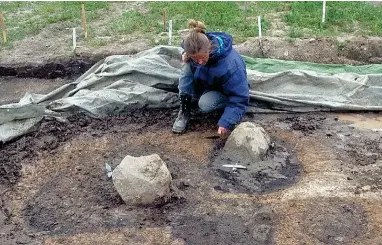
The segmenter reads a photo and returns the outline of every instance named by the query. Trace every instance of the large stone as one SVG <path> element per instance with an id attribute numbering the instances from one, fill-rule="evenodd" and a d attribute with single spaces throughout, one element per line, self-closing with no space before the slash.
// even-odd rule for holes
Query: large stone
<path id="1" fill-rule="evenodd" d="M 232 158 L 239 158 L 237 159 L 231 159 L 237 161 L 241 161 L 244 159 L 250 160 L 251 162 L 255 162 L 264 160 L 270 145 L 271 141 L 269 136 L 262 127 L 250 122 L 243 122 L 236 127 L 228 138 L 224 148 L 224 152 L 229 154 Z"/>
<path id="2" fill-rule="evenodd" d="M 291 151 L 289 145 L 279 141 L 275 138 L 273 142 L 263 128 L 253 123 L 245 122 L 238 125 L 227 140 L 222 153 L 214 159 L 213 166 L 217 175 L 222 178 L 218 186 L 222 191 L 235 192 L 237 191 L 247 193 L 265 193 L 270 191 L 277 190 L 296 182 L 299 175 L 299 166 L 297 157 L 295 153 Z M 261 240 L 268 240 L 268 229 L 265 225 L 264 227 L 257 227 L 254 231 L 258 236 L 254 239 Z M 240 165 L 240 167 L 235 169 L 235 164 Z M 245 167 L 241 170 L 241 165 Z M 259 242 L 259 244 L 267 244 L 265 243 Z"/>
<path id="3" fill-rule="evenodd" d="M 156 154 L 147 156 L 135 157 L 127 155 L 115 169 L 112 175 L 114 186 L 126 204 L 133 205 L 146 205 L 162 203 L 166 201 L 170 195 L 170 186 L 172 178 L 169 171 L 166 166 L 165 162 Z"/>

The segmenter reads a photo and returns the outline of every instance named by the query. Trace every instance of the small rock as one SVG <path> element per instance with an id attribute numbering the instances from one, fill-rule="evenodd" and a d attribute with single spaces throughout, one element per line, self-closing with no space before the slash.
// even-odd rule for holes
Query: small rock
<path id="1" fill-rule="evenodd" d="M 362 187 L 362 191 L 366 191 L 364 192 L 369 191 L 371 190 L 371 186 L 367 185 Z"/>

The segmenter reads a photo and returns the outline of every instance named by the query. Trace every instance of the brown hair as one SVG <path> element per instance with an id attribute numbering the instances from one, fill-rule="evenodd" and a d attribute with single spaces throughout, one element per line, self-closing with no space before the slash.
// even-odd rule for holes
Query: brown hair
<path id="1" fill-rule="evenodd" d="M 210 41 L 205 34 L 206 34 L 205 30 L 206 28 L 204 24 L 204 23 L 195 20 L 191 20 L 188 22 L 188 26 L 190 30 L 190 32 L 186 37 L 184 40 L 184 51 L 189 55 L 193 55 L 200 52 L 210 52 L 211 48 L 211 43 Z"/>

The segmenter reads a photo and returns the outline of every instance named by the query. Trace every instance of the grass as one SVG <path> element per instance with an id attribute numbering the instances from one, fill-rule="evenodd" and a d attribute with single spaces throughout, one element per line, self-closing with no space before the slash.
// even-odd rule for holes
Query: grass
<path id="1" fill-rule="evenodd" d="M 361 35 L 382 36 L 382 6 L 374 6 L 370 3 L 366 2 L 336 2 L 327 1 L 326 6 L 326 19 L 324 24 L 321 23 L 322 13 L 322 2 L 291 2 L 289 12 L 283 17 L 286 23 L 296 29 L 295 32 L 304 28 L 312 30 L 314 35 L 319 36 L 336 36 L 348 33 L 352 33 L 356 32 Z"/>
<path id="2" fill-rule="evenodd" d="M 242 41 L 249 37 L 255 37 L 258 35 L 257 16 L 262 16 L 262 27 L 263 35 L 266 35 L 271 26 L 272 19 L 268 18 L 271 14 L 278 14 L 285 22 L 288 27 L 285 31 L 288 38 L 292 38 L 332 36 L 340 35 L 348 33 L 357 33 L 361 35 L 382 36 L 382 6 L 375 6 L 367 2 L 327 2 L 327 18 L 324 24 L 321 23 L 322 13 L 322 2 L 272 2 L 257 1 L 253 2 L 146 2 L 145 6 L 148 11 L 144 14 L 135 10 L 123 14 L 122 18 L 116 19 L 111 23 L 108 35 L 143 33 L 150 35 L 157 34 L 164 30 L 162 18 L 163 9 L 166 9 L 166 14 L 167 20 L 172 19 L 174 24 L 173 29 L 176 30 L 187 28 L 186 24 L 189 19 L 193 19 L 200 20 L 208 25 L 206 29 L 216 31 L 224 31 L 233 35 L 235 40 Z"/>
<path id="3" fill-rule="evenodd" d="M 173 30 L 186 29 L 188 20 L 193 19 L 199 20 L 205 23 L 208 31 L 222 31 L 227 32 L 238 38 L 254 36 L 258 36 L 257 21 L 244 22 L 245 12 L 240 2 L 146 2 L 145 6 L 149 11 L 144 14 L 137 11 L 136 10 L 124 13 L 121 18 L 114 19 L 110 24 L 108 35 L 123 34 L 130 34 L 137 32 L 151 34 L 158 34 L 164 31 L 163 20 L 163 11 L 165 8 L 166 14 L 166 20 L 173 20 Z M 263 19 L 262 26 L 263 31 L 268 29 L 270 25 L 269 21 Z M 248 7 L 247 15 L 251 14 L 254 11 Z"/>
<path id="4" fill-rule="evenodd" d="M 258 37 L 257 16 L 262 16 L 262 25 L 263 37 L 267 34 L 276 15 L 286 23 L 285 34 L 287 39 L 317 36 L 334 36 L 352 33 L 360 35 L 382 36 L 382 5 L 373 5 L 367 2 L 346 2 L 327 1 L 327 16 L 325 24 L 321 24 L 322 10 L 322 2 L 302 2 L 298 1 L 286 2 L 274 2 L 258 1 L 246 2 L 180 1 L 172 2 L 164 1 L 162 2 L 144 2 L 143 7 L 145 11 L 132 10 L 126 11 L 120 16 L 111 16 L 114 12 L 108 11 L 111 4 L 118 5 L 118 3 L 104 2 L 85 2 L 86 15 L 89 27 L 94 29 L 90 38 L 96 38 L 95 35 L 101 36 L 138 35 L 153 40 L 164 30 L 162 14 L 165 8 L 167 20 L 173 20 L 174 39 L 179 39 L 178 30 L 187 28 L 187 20 L 192 19 L 203 21 L 207 26 L 207 31 L 223 31 L 232 34 L 235 42 L 241 42 L 250 37 Z M 12 47 L 12 42 L 37 34 L 44 28 L 55 30 L 59 28 L 79 27 L 81 23 L 81 15 L 80 2 L 0 2 L 0 10 L 5 14 L 9 43 L 5 46 Z M 105 17 L 110 21 L 103 21 L 102 26 L 92 26 L 90 22 Z M 93 41 L 88 43 L 97 46 L 106 45 L 105 41 Z"/>
<path id="5" fill-rule="evenodd" d="M 38 34 L 43 29 L 52 24 L 59 23 L 70 23 L 69 25 L 75 27 L 81 24 L 81 2 L 0 2 L 0 10 L 3 12 L 6 19 L 6 24 L 8 35 L 8 41 L 11 43 L 16 40 L 20 40 L 29 36 Z M 98 10 L 108 9 L 109 3 L 107 2 L 85 2 L 85 8 L 87 21 L 91 21 L 100 17 Z"/>

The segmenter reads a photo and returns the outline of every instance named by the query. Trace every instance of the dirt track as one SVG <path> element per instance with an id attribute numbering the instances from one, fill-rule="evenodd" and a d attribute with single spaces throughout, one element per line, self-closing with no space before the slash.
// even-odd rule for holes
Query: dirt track
<path id="1" fill-rule="evenodd" d="M 215 127 L 218 117 L 195 116 L 192 127 L 186 135 L 173 135 L 170 130 L 175 111 L 137 111 L 129 115 L 97 121 L 86 117 L 72 117 L 68 123 L 47 121 L 42 124 L 40 131 L 22 138 L 1 148 L 2 161 L 8 168 L 8 175 L 0 170 L 1 189 L 0 238 L 1 244 L 132 244 L 336 244 L 382 244 L 380 231 L 382 227 L 381 194 L 382 185 L 381 154 L 381 132 L 349 126 L 349 119 L 370 122 L 369 127 L 382 128 L 378 114 L 348 115 L 323 114 L 257 115 L 245 117 L 245 121 L 252 121 L 264 127 L 277 145 L 288 146 L 289 153 L 297 156 L 300 171 L 293 182 L 262 194 L 243 191 L 241 183 L 226 179 L 213 168 L 212 163 L 224 144 L 222 140 L 205 138 L 215 133 Z M 141 208 L 131 208 L 123 203 L 106 176 L 105 161 L 115 167 L 127 153 L 136 156 L 158 153 L 167 164 L 173 176 L 175 188 L 172 201 L 164 206 Z"/>

